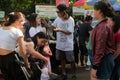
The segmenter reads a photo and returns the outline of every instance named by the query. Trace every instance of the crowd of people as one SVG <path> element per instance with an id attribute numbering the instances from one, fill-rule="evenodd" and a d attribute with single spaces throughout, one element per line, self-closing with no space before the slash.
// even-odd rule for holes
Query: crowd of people
<path id="1" fill-rule="evenodd" d="M 87 15 L 83 21 L 80 20 L 76 21 L 74 19 L 70 14 L 67 9 L 67 6 L 64 4 L 59 4 L 57 7 L 57 11 L 55 12 L 59 15 L 58 16 L 52 23 L 48 17 L 48 21 L 44 20 L 46 19 L 41 19 L 39 15 L 35 13 L 32 13 L 29 17 L 25 18 L 25 15 L 21 12 L 12 12 L 6 17 L 5 22 L 1 25 L 0 30 L 0 34 L 2 34 L 0 37 L 0 67 L 1 73 L 4 79 L 5 80 L 60 80 L 67 80 L 68 76 L 67 77 L 66 65 L 67 63 L 71 64 L 71 68 L 72 80 L 79 80 L 81 79 L 77 79 L 76 72 L 76 62 L 78 65 L 79 57 L 80 57 L 80 67 L 85 67 L 86 70 L 90 70 L 90 80 L 120 80 L 120 21 L 120 14 L 117 14 L 109 3 L 109 2 L 100 0 L 102 1 L 97 1 L 94 5 L 94 16 L 98 21 L 98 23 L 94 28 L 91 26 L 93 17 L 91 15 Z M 60 74 L 53 73 L 51 64 L 55 63 L 55 61 L 60 61 L 61 69 L 61 70 Z M 51 50 L 50 43 L 50 39 L 56 40 L 55 41 L 56 47 L 54 48 L 55 52 L 54 54 Z M 52 61 L 51 62 L 50 58 L 54 55 L 56 60 Z M 56 33 L 56 36 L 53 35 L 53 32 Z M 77 55 L 79 55 L 80 52 L 80 56 Z"/>

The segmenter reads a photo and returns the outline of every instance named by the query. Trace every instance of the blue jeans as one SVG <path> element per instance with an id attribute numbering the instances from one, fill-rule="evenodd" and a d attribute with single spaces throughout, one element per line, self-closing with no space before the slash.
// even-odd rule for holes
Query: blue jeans
<path id="1" fill-rule="evenodd" d="M 97 70 L 97 73 L 96 74 L 98 79 L 105 80 L 110 79 L 110 77 L 112 73 L 114 66 L 114 60 L 112 54 L 109 54 L 105 56 L 102 60 Z"/>
<path id="2" fill-rule="evenodd" d="M 88 50 L 88 55 L 90 59 L 91 64 L 93 61 L 92 50 Z"/>

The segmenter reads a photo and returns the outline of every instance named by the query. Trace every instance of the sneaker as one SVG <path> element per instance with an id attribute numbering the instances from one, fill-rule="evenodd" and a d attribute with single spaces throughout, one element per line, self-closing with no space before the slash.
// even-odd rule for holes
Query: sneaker
<path id="1" fill-rule="evenodd" d="M 83 64 L 81 64 L 80 67 L 85 67 L 85 65 Z"/>
<path id="2" fill-rule="evenodd" d="M 90 70 L 90 66 L 86 65 L 85 71 L 86 70 Z"/>
<path id="3" fill-rule="evenodd" d="M 50 75 L 50 80 L 57 80 L 59 78 L 58 74 L 52 73 Z"/>
<path id="4" fill-rule="evenodd" d="M 72 80 L 77 80 L 77 79 L 76 75 L 73 75 L 72 78 Z"/>

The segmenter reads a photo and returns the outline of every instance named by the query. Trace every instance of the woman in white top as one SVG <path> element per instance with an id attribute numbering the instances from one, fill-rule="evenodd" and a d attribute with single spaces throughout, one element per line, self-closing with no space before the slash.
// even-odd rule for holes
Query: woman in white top
<path id="1" fill-rule="evenodd" d="M 41 32 L 45 32 L 46 34 L 46 28 L 41 25 L 41 21 L 39 15 L 34 13 L 32 14 L 31 14 L 29 19 L 30 25 L 31 27 L 29 31 L 30 37 L 33 37 L 36 33 Z"/>
<path id="2" fill-rule="evenodd" d="M 1 27 L 0 30 L 0 35 L 1 33 L 0 40 L 0 68 L 3 74 L 5 80 L 19 80 L 23 79 L 25 80 L 24 76 L 20 74 L 22 73 L 21 72 L 19 68 L 20 66 L 15 63 L 15 54 L 16 52 L 14 51 L 16 47 L 17 42 L 18 43 L 20 47 L 20 52 L 24 61 L 25 61 L 25 63 L 27 70 L 31 70 L 28 61 L 26 54 L 26 51 L 24 45 L 23 39 L 24 37 L 22 31 L 19 29 L 23 26 L 24 22 L 24 17 L 22 13 L 20 12 L 13 12 L 9 14 L 5 22 L 5 27 Z"/>

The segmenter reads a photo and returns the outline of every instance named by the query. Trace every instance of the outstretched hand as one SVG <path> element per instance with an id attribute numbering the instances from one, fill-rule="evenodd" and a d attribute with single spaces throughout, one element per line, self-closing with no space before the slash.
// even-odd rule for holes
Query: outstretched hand
<path id="1" fill-rule="evenodd" d="M 41 19 L 41 23 L 46 24 L 47 24 L 47 21 L 45 19 Z"/>
<path id="2" fill-rule="evenodd" d="M 61 28 L 57 27 L 53 30 L 57 32 L 61 32 L 63 30 Z"/>

